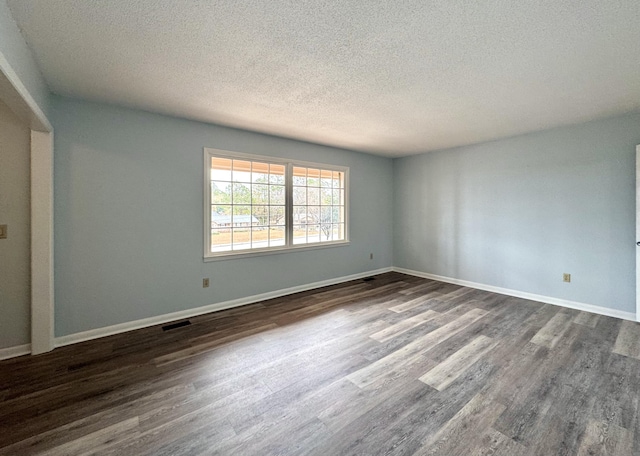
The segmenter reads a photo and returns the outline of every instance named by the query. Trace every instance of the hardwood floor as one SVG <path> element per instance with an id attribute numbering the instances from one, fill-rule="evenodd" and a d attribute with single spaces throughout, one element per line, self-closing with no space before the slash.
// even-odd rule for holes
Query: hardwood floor
<path id="1" fill-rule="evenodd" d="M 235 455 L 506 455 L 640 455 L 640 324 L 390 272 L 370 281 L 357 281 L 190 319 L 192 324 L 165 332 L 158 326 L 58 349 L 49 354 L 0 362 L 0 455 L 72 455 L 81 454 L 118 455 Z"/>

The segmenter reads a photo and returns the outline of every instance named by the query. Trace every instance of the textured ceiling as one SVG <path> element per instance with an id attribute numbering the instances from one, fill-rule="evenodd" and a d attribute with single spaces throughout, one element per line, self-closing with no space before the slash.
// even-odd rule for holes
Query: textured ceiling
<path id="1" fill-rule="evenodd" d="M 406 0 L 340 0 L 200 1 L 192 0 L 8 0 L 9 6 L 35 56 L 53 93 L 94 100 L 394 157 L 472 143 L 633 111 L 640 110 L 640 0 L 548 0 L 530 1 Z"/>

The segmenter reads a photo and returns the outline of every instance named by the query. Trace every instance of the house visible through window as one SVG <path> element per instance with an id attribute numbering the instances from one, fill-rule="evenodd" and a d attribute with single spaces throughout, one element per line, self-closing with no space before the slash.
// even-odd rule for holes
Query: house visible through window
<path id="1" fill-rule="evenodd" d="M 347 182 L 348 168 L 278 159 L 271 157 L 253 156 L 210 149 L 205 149 L 205 257 L 214 257 L 254 252 L 264 252 L 309 246 L 335 245 L 347 242 Z"/>

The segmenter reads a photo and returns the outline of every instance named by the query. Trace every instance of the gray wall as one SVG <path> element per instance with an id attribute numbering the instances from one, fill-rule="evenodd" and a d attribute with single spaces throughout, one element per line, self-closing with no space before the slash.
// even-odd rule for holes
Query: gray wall
<path id="1" fill-rule="evenodd" d="M 56 335 L 60 336 L 115 324 L 380 268 L 392 266 L 392 160 L 383 158 L 142 112 L 53 96 L 51 118 L 55 131 L 55 300 Z M 350 202 L 351 244 L 347 246 L 204 263 L 203 257 L 203 150 L 204 146 L 248 153 L 285 157 L 350 167 Z M 202 289 L 202 277 L 211 277 L 211 288 Z"/>
<path id="2" fill-rule="evenodd" d="M 635 148 L 640 142 L 640 113 L 540 132 L 497 141 L 394 160 L 394 265 L 400 267 L 490 285 L 631 312 L 635 311 Z M 562 283 L 563 272 L 572 273 L 572 283 Z"/>
<path id="3" fill-rule="evenodd" d="M 0 224 L 8 224 L 8 238 L 0 240 L 0 349 L 30 343 L 30 130 L 9 109 L 4 103 L 0 102 Z"/>

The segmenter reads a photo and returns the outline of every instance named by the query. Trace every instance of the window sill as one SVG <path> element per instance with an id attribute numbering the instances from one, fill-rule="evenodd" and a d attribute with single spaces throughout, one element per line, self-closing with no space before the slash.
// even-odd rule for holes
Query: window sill
<path id="1" fill-rule="evenodd" d="M 302 251 L 322 249 L 336 247 L 347 246 L 351 243 L 348 241 L 339 241 L 335 242 L 331 242 L 314 244 L 309 245 L 289 246 L 280 248 L 246 251 L 247 252 L 238 251 L 231 253 L 224 252 L 224 253 L 213 254 L 204 257 L 204 262 L 211 262 L 247 258 L 267 255 L 271 255 L 296 252 Z"/>

